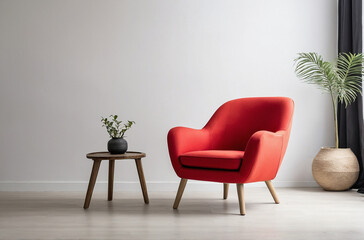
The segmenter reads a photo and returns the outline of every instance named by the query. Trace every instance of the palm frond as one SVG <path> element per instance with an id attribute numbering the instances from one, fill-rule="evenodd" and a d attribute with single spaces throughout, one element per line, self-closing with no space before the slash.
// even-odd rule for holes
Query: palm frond
<path id="1" fill-rule="evenodd" d="M 295 71 L 298 78 L 310 84 L 314 84 L 323 90 L 331 92 L 332 90 L 332 86 L 335 82 L 338 77 L 336 72 L 333 67 L 332 63 L 324 61 L 321 56 L 316 53 L 309 52 L 311 53 L 299 53 L 298 59 L 295 59 L 296 67 Z"/>
<path id="2" fill-rule="evenodd" d="M 352 103 L 356 98 L 358 94 L 361 94 L 361 90 L 363 69 L 363 59 L 362 54 L 342 53 L 338 55 L 337 66 L 337 70 L 338 77 L 337 81 L 334 86 L 337 93 L 338 99 L 341 103 L 345 103 L 345 107 L 346 106 Z"/>
<path id="3" fill-rule="evenodd" d="M 354 101 L 359 93 L 361 95 L 362 83 L 362 77 L 364 72 L 363 63 L 363 58 L 362 54 L 343 53 L 338 56 L 336 65 L 324 61 L 321 56 L 315 53 L 299 53 L 298 59 L 295 59 L 296 66 L 295 70 L 297 77 L 310 84 L 315 84 L 324 90 L 328 91 L 330 93 L 332 101 L 335 124 L 335 138 L 336 148 L 340 147 L 339 146 L 337 112 L 337 102 L 345 103 L 346 107 Z"/>

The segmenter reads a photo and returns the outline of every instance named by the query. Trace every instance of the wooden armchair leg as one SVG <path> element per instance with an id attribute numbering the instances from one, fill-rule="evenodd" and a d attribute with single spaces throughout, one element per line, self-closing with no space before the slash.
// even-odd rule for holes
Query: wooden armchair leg
<path id="1" fill-rule="evenodd" d="M 237 184 L 237 190 L 239 202 L 240 212 L 241 215 L 245 215 L 246 211 L 245 210 L 244 190 L 244 184 Z"/>
<path id="2" fill-rule="evenodd" d="M 265 181 L 266 184 L 276 204 L 279 204 L 280 202 L 276 193 L 273 185 L 271 181 L 269 180 L 270 181 Z"/>
<path id="3" fill-rule="evenodd" d="M 223 185 L 224 187 L 223 188 L 224 190 L 223 195 L 223 199 L 227 199 L 228 195 L 229 188 L 229 184 L 228 183 L 224 183 Z"/>
<path id="4" fill-rule="evenodd" d="M 187 182 L 187 179 L 183 179 L 183 177 L 180 182 L 177 194 L 175 200 L 173 207 L 173 209 L 177 209 L 178 207 L 182 196 Z"/>

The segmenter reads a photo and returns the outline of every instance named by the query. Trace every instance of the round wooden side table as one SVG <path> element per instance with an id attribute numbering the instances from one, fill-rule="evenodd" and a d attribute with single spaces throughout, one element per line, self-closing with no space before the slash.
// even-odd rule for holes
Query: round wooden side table
<path id="1" fill-rule="evenodd" d="M 100 165 L 102 160 L 109 160 L 108 190 L 108 201 L 112 201 L 113 197 L 114 170 L 115 160 L 121 160 L 134 159 L 135 161 L 137 170 L 145 204 L 149 203 L 148 193 L 143 171 L 141 159 L 142 158 L 146 157 L 146 154 L 141 152 L 127 152 L 123 154 L 111 154 L 108 152 L 95 152 L 93 153 L 87 153 L 86 157 L 93 160 L 93 166 L 90 178 L 87 192 L 84 204 L 84 209 L 87 209 L 89 207 L 94 187 L 98 173 Z"/>

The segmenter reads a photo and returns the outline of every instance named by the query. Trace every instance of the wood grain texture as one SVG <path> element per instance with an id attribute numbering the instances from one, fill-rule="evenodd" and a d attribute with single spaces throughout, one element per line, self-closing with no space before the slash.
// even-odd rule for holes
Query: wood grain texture
<path id="1" fill-rule="evenodd" d="M 283 205 L 265 204 L 268 189 L 257 187 L 246 187 L 245 192 L 249 195 L 246 207 L 249 212 L 245 217 L 240 217 L 238 201 L 234 185 L 234 194 L 229 194 L 229 200 L 224 202 L 221 198 L 222 183 L 219 189 L 212 191 L 187 191 L 183 196 L 183 211 L 173 211 L 171 207 L 177 190 L 173 191 L 152 191 L 148 192 L 152 204 L 146 205 L 140 198 L 140 192 L 134 191 L 114 191 L 114 197 L 115 201 L 111 204 L 105 200 L 105 192 L 95 187 L 93 195 L 92 206 L 86 211 L 81 211 L 85 194 L 84 191 L 54 192 L 0 192 L 0 240 L 48 240 L 52 239 L 73 240 L 170 240 L 242 240 L 246 239 L 265 240 L 362 240 L 364 232 L 363 226 L 364 198 L 353 190 L 346 192 L 327 192 L 318 187 L 312 188 L 279 188 L 280 196 L 288 203 Z"/>
<path id="2" fill-rule="evenodd" d="M 237 186 L 237 190 L 239 203 L 240 213 L 241 215 L 245 215 L 246 213 L 245 207 L 244 190 L 244 184 L 236 184 Z"/>
<path id="3" fill-rule="evenodd" d="M 109 161 L 109 165 L 108 182 L 108 201 L 112 201 L 113 197 L 113 193 L 114 177 L 114 172 L 115 164 L 115 160 L 111 160 Z"/>
<path id="4" fill-rule="evenodd" d="M 90 159 L 106 160 L 110 159 L 111 160 L 133 159 L 137 159 L 146 157 L 146 154 L 141 152 L 130 152 L 132 151 L 121 154 L 112 154 L 108 152 L 97 152 L 89 153 L 85 156 Z"/>
<path id="5" fill-rule="evenodd" d="M 185 187 L 187 183 L 187 179 L 183 179 L 183 177 L 180 182 L 178 190 L 176 196 L 173 206 L 173 209 L 177 209 L 181 200 Z"/>
<path id="6" fill-rule="evenodd" d="M 266 184 L 276 204 L 279 204 L 280 202 L 277 195 L 274 187 L 271 181 L 269 180 L 270 181 L 265 181 Z"/>
<path id="7" fill-rule="evenodd" d="M 93 167 L 92 169 L 90 178 L 87 192 L 84 204 L 84 209 L 86 209 L 89 207 L 93 191 L 96 181 L 99 169 L 101 162 L 101 160 L 94 160 Z"/>
<path id="8" fill-rule="evenodd" d="M 145 204 L 149 204 L 149 199 L 148 195 L 147 188 L 143 171 L 141 159 L 135 159 L 135 161 L 138 173 L 140 183 L 142 191 Z"/>
<path id="9" fill-rule="evenodd" d="M 109 160 L 108 188 L 108 201 L 112 201 L 113 199 L 114 178 L 115 164 L 115 160 L 124 159 L 135 159 L 136 166 L 143 195 L 144 201 L 147 205 L 149 202 L 149 200 L 146 183 L 141 162 L 141 158 L 145 157 L 146 155 L 145 153 L 137 152 L 127 152 L 124 154 L 111 154 L 108 152 L 96 152 L 87 154 L 87 158 L 91 158 L 94 162 L 93 168 L 91 174 L 89 183 L 88 188 L 85 199 L 84 208 L 86 209 L 89 207 L 92 196 L 93 189 L 96 182 L 98 172 L 102 160 Z"/>

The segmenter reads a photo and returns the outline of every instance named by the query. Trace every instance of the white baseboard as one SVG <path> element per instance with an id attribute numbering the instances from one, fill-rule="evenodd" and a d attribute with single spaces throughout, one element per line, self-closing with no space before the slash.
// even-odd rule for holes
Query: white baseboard
<path id="1" fill-rule="evenodd" d="M 86 181 L 0 181 L 0 191 L 86 191 L 88 184 Z M 188 189 L 192 191 L 217 191 L 221 190 L 221 183 L 206 182 L 200 181 L 191 181 L 188 182 Z M 151 181 L 147 182 L 147 187 L 149 191 L 174 191 L 178 188 L 179 182 Z M 273 181 L 275 187 L 318 187 L 315 181 Z M 139 182 L 135 182 L 115 181 L 114 186 L 114 191 L 140 191 L 140 186 Z M 97 181 L 94 191 L 107 191 L 107 181 Z M 246 187 L 265 187 L 264 181 L 257 183 L 252 183 L 246 184 Z"/>

